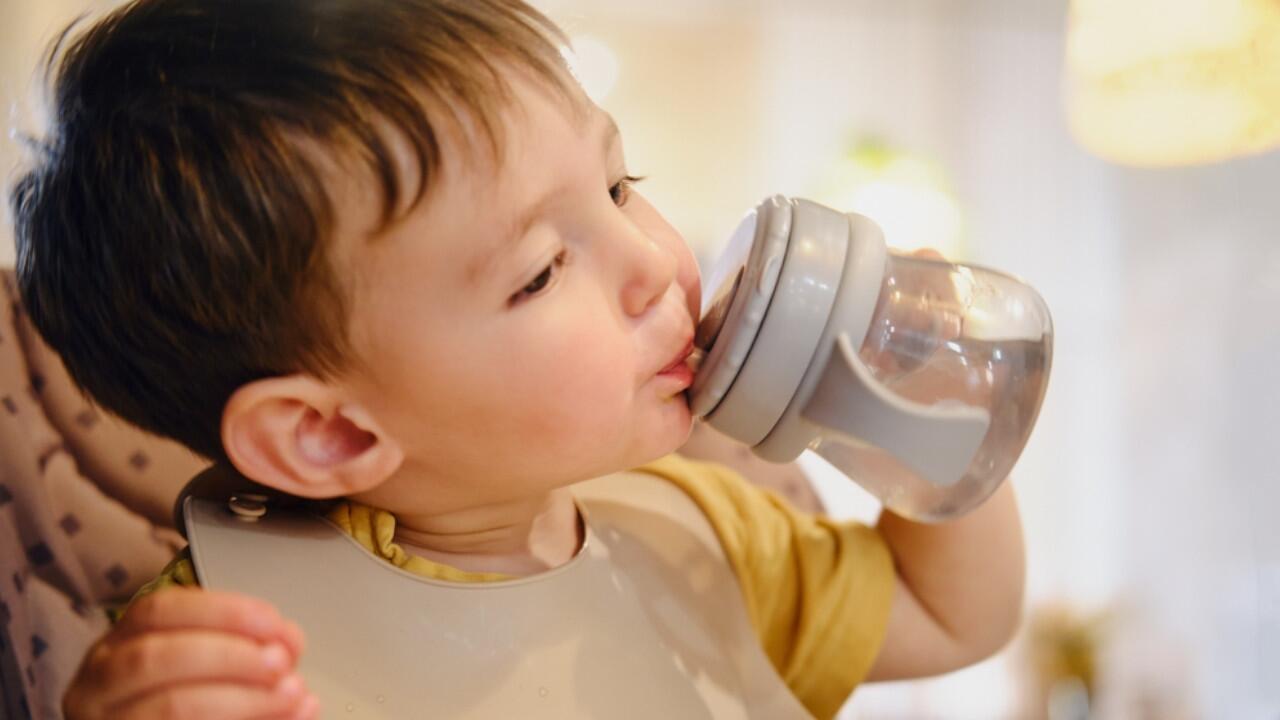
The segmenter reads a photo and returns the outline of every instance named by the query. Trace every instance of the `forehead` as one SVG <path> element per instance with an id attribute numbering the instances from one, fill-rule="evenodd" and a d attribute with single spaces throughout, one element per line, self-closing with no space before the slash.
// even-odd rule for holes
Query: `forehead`
<path id="1" fill-rule="evenodd" d="M 579 89 L 563 90 L 525 72 L 513 71 L 507 79 L 507 91 L 489 116 L 432 106 L 432 100 L 423 100 L 424 111 L 441 120 L 433 123 L 439 148 L 438 163 L 425 174 L 408 139 L 387 122 L 380 126 L 401 192 L 391 223 L 383 223 L 380 212 L 384 198 L 376 174 L 365 159 L 334 156 L 322 160 L 335 207 L 333 255 L 336 262 L 356 263 L 360 255 L 405 235 L 443 241 L 452 236 L 472 232 L 481 224 L 488 226 L 485 237 L 470 237 L 471 250 L 454 254 L 475 257 L 493 243 L 492 236 L 513 231 L 520 220 L 515 217 L 571 167 L 596 161 L 607 152 L 617 132 L 613 119 L 592 103 Z M 468 267 L 469 276 L 480 269 Z"/>
<path id="2" fill-rule="evenodd" d="M 335 235 L 342 237 L 357 236 L 372 242 L 412 215 L 439 203 L 457 202 L 458 190 L 480 186 L 489 188 L 507 178 L 530 154 L 555 143 L 553 136 L 585 136 L 601 121 L 612 124 L 573 82 L 553 83 L 523 69 L 507 66 L 499 92 L 481 107 L 430 97 L 419 97 L 420 110 L 430 123 L 433 156 L 428 163 L 407 133 L 385 118 L 374 116 L 371 129 L 386 152 L 373 154 L 368 147 L 326 146 L 304 140 L 305 150 L 319 170 L 335 206 Z M 394 201 L 394 207 L 384 208 L 389 199 Z"/>
<path id="3" fill-rule="evenodd" d="M 518 76 L 509 84 L 510 94 L 505 97 L 488 125 L 480 118 L 464 114 L 454 126 L 442 149 L 444 173 L 434 181 L 450 187 L 458 182 L 482 185 L 485 189 L 511 181 L 532 161 L 545 163 L 549 159 L 563 160 L 559 153 L 569 150 L 563 143 L 596 137 L 612 120 L 583 95 L 561 93 L 544 82 Z"/>

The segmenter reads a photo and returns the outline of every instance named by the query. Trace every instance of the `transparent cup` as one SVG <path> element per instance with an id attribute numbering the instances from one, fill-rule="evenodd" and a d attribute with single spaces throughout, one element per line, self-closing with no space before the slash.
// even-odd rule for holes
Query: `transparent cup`
<path id="1" fill-rule="evenodd" d="M 855 355 L 877 386 L 906 408 L 925 414 L 985 420 L 985 432 L 966 470 L 957 479 L 924 472 L 918 458 L 928 458 L 937 435 L 925 429 L 912 433 L 895 426 L 888 432 L 856 432 L 842 421 L 840 410 L 805 413 L 821 426 L 811 448 L 873 494 L 898 515 L 924 521 L 940 521 L 963 514 L 987 498 L 1007 476 L 1026 444 L 1045 394 L 1052 352 L 1052 323 L 1044 302 L 1030 286 L 1006 274 L 983 268 L 921 257 L 890 254 L 871 323 Z M 850 358 L 832 357 L 829 362 L 855 362 Z"/>

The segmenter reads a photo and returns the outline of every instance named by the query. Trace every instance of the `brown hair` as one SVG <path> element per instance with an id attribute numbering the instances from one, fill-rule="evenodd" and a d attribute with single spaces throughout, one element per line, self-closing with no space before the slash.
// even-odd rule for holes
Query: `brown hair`
<path id="1" fill-rule="evenodd" d="M 49 51 L 44 68 L 52 89 L 50 134 L 12 192 L 21 297 L 38 331 L 61 356 L 75 382 L 102 406 L 152 433 L 174 438 L 209 459 L 226 459 L 220 440 L 221 412 L 234 389 L 258 378 L 301 372 L 328 377 L 349 362 L 344 281 L 329 264 L 327 248 L 334 213 L 314 154 L 315 145 L 360 159 L 381 183 L 384 222 L 390 221 L 401 201 L 419 202 L 440 167 L 439 123 L 468 115 L 498 148 L 496 113 L 509 93 L 495 62 L 513 62 L 563 90 L 566 85 L 559 32 L 543 15 L 517 0 L 135 0 L 68 41 L 69 27 Z M 412 198 L 403 197 L 386 131 L 388 125 L 410 142 L 419 175 Z"/>

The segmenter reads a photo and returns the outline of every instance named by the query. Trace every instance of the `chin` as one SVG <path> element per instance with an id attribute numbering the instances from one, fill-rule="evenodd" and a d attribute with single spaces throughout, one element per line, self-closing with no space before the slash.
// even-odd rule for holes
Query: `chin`
<path id="1" fill-rule="evenodd" d="M 663 408 L 664 412 L 659 430 L 654 433 L 652 437 L 656 440 L 654 449 L 651 455 L 645 462 L 661 457 L 676 451 L 686 443 L 692 433 L 693 425 L 693 416 L 689 409 L 686 396 L 682 393 L 670 399 L 667 406 Z"/>
<path id="2" fill-rule="evenodd" d="M 693 419 L 687 400 L 683 394 L 662 401 L 659 407 L 646 409 L 641 417 L 636 417 L 627 432 L 628 438 L 626 445 L 619 448 L 622 452 L 616 456 L 618 470 L 630 469 L 658 459 L 674 452 L 684 445 L 692 433 Z"/>

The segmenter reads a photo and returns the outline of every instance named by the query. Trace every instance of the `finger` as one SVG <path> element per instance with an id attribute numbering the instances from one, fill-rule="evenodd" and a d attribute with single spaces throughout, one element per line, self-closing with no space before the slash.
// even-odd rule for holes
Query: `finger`
<path id="1" fill-rule="evenodd" d="M 923 248 L 912 251 L 910 254 L 914 257 L 937 260 L 945 260 L 945 257 L 938 251 L 932 248 Z"/>
<path id="2" fill-rule="evenodd" d="M 320 712 L 321 708 L 320 703 L 315 695 L 308 694 L 296 706 L 282 713 L 271 714 L 253 718 L 253 720 L 318 720 L 321 716 Z"/>
<path id="3" fill-rule="evenodd" d="M 214 630 L 241 635 L 264 643 L 274 641 L 283 643 L 296 661 L 304 649 L 304 635 L 296 624 L 281 617 L 278 611 L 269 603 L 243 594 L 203 590 L 196 588 L 168 588 L 143 597 L 131 606 L 112 632 L 108 642 L 114 642 L 143 632 L 197 629 Z"/>
<path id="4" fill-rule="evenodd" d="M 289 650 L 278 641 L 261 644 L 254 640 L 220 631 L 184 630 L 141 634 L 93 651 L 86 674 L 88 687 L 103 704 L 115 704 L 168 686 L 201 682 L 227 682 L 270 688 L 293 670 L 294 662 Z"/>
<path id="5" fill-rule="evenodd" d="M 153 720 L 160 717 L 169 720 L 257 720 L 261 718 L 286 718 L 303 717 L 305 712 L 314 718 L 318 703 L 307 691 L 299 675 L 291 675 L 274 688 L 263 688 L 227 683 L 197 684 L 173 686 L 156 693 L 151 693 L 112 708 L 107 716 L 124 720 Z"/>

